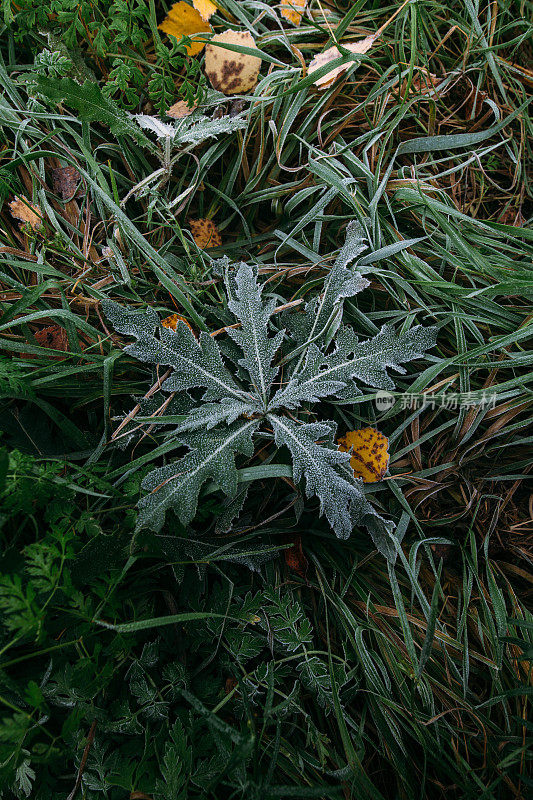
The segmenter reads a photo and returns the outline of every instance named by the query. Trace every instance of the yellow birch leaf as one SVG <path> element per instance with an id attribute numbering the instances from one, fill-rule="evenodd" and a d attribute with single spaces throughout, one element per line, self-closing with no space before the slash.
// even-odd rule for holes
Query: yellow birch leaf
<path id="1" fill-rule="evenodd" d="M 38 207 L 25 198 L 21 198 L 16 195 L 15 199 L 8 204 L 13 217 L 21 221 L 21 223 L 28 223 L 33 230 L 39 227 L 43 224 L 42 217 L 42 213 Z"/>
<path id="2" fill-rule="evenodd" d="M 206 47 L 205 60 L 205 71 L 213 88 L 227 95 L 244 93 L 252 89 L 256 85 L 262 59 L 251 55 L 228 50 L 217 45 L 217 43 L 245 46 L 249 48 L 257 49 L 253 38 L 249 32 L 239 32 L 227 29 L 225 32 L 215 35 Z"/>
<path id="3" fill-rule="evenodd" d="M 291 22 L 295 27 L 300 25 L 307 2 L 307 0 L 283 0 L 281 7 L 281 17 Z"/>
<path id="4" fill-rule="evenodd" d="M 340 437 L 337 441 L 339 448 L 342 452 L 351 452 L 350 464 L 354 472 L 354 477 L 361 477 L 364 483 L 372 483 L 382 480 L 387 470 L 389 461 L 388 440 L 383 434 L 371 427 L 347 432 L 344 437 Z"/>
<path id="5" fill-rule="evenodd" d="M 181 119 L 186 117 L 190 115 L 196 108 L 196 103 L 190 106 L 184 101 L 177 101 L 167 110 L 166 114 L 172 118 L 177 119 Z"/>
<path id="6" fill-rule="evenodd" d="M 161 30 L 167 34 L 173 36 L 179 41 L 184 36 L 190 36 L 200 33 L 211 33 L 213 28 L 205 21 L 197 10 L 182 0 L 180 2 L 174 3 L 165 19 L 158 27 Z M 193 42 L 186 49 L 187 55 L 192 56 L 198 54 L 204 47 L 204 42 Z"/>
<path id="7" fill-rule="evenodd" d="M 209 219 L 205 219 L 193 220 L 188 220 L 194 241 L 200 249 L 205 249 L 211 247 L 217 247 L 221 245 L 222 241 L 220 233 L 214 222 Z"/>
<path id="8" fill-rule="evenodd" d="M 311 62 L 309 66 L 309 74 L 311 74 L 328 63 L 340 57 L 342 53 L 334 46 L 317 55 Z M 352 62 L 351 61 L 332 69 L 313 83 L 321 90 L 333 84 L 336 79 L 350 68 Z M 371 35 L 355 43 L 343 44 L 343 47 L 353 53 L 364 54 L 370 50 L 377 38 L 375 35 Z"/>
<path id="9" fill-rule="evenodd" d="M 216 12 L 217 8 L 215 4 L 209 0 L 193 0 L 193 4 L 194 8 L 198 11 L 204 21 L 208 21 L 212 15 Z"/>

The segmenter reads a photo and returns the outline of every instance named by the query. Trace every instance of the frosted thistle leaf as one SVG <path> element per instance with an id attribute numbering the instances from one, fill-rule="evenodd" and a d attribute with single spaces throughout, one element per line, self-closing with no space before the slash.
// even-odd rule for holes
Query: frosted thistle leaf
<path id="1" fill-rule="evenodd" d="M 199 496 L 205 482 L 211 479 L 230 500 L 229 504 L 238 514 L 245 492 L 236 498 L 238 475 L 235 460 L 239 455 L 250 457 L 253 453 L 254 435 L 265 421 L 272 429 L 276 446 L 290 450 L 294 482 L 304 481 L 306 496 L 317 496 L 321 510 L 338 537 L 347 538 L 355 526 L 366 526 L 380 552 L 393 561 L 396 554 L 392 523 L 382 518 L 368 501 L 368 489 L 353 475 L 349 453 L 340 452 L 333 438 L 337 426 L 332 421 L 301 422 L 285 412 L 297 411 L 304 404 L 317 404 L 312 413 L 320 413 L 320 400 L 331 396 L 337 401 L 360 394 L 359 383 L 390 390 L 394 385 L 388 371 L 404 372 L 403 364 L 420 357 L 435 344 L 436 329 L 416 327 L 398 334 L 388 325 L 372 338 L 361 342 L 351 328 L 339 326 L 344 298 L 359 292 L 368 282 L 350 265 L 366 247 L 360 229 L 354 224 L 348 225 L 346 241 L 325 281 L 322 295 L 308 303 L 303 313 L 290 316 L 293 351 L 280 360 L 278 355 L 283 339 L 290 339 L 284 330 L 274 332 L 271 322 L 276 300 L 264 300 L 256 269 L 244 263 L 234 267 L 227 258 L 217 261 L 214 270 L 223 276 L 228 310 L 237 326 L 226 328 L 228 335 L 219 342 L 203 331 L 197 340 L 187 325 L 179 320 L 175 331 L 163 327 L 154 311 L 134 312 L 110 302 L 102 303 L 105 312 L 118 331 L 135 339 L 124 351 L 139 360 L 173 369 L 161 388 L 187 400 L 186 419 L 165 436 L 175 448 L 186 446 L 189 451 L 182 457 L 149 473 L 141 485 L 148 494 L 139 503 L 138 528 L 161 529 L 168 509 L 173 509 L 185 526 L 195 517 Z M 283 386 L 278 389 L 281 364 Z M 198 401 L 196 391 L 205 390 Z M 334 346 L 328 346 L 335 331 Z"/>
<path id="2" fill-rule="evenodd" d="M 250 457 L 253 453 L 253 434 L 258 425 L 257 420 L 245 420 L 207 432 L 197 432 L 181 435 L 180 442 L 190 448 L 189 452 L 182 458 L 149 473 L 142 482 L 142 489 L 150 493 L 139 501 L 139 517 L 137 523 L 137 529 L 147 527 L 157 532 L 162 528 L 167 510 L 172 508 L 184 526 L 190 523 L 196 514 L 199 493 L 206 480 L 212 479 L 226 495 L 233 496 L 237 489 L 237 471 L 235 465 L 235 454 L 240 454 Z"/>
<path id="3" fill-rule="evenodd" d="M 269 322 L 276 304 L 275 299 L 264 303 L 262 299 L 262 288 L 258 285 L 255 272 L 251 266 L 243 263 L 239 268 L 235 279 L 236 283 L 235 299 L 229 301 L 229 308 L 241 323 L 240 329 L 229 329 L 228 334 L 244 353 L 244 357 L 238 363 L 245 368 L 250 376 L 253 387 L 266 404 L 274 380 L 280 368 L 272 366 L 272 361 L 281 344 L 284 334 L 283 330 L 274 336 L 269 338 Z"/>
<path id="4" fill-rule="evenodd" d="M 345 389 L 350 378 L 349 368 L 341 369 L 335 374 L 331 373 L 325 376 L 330 361 L 315 344 L 309 346 L 302 370 L 292 374 L 287 385 L 283 388 L 278 390 L 272 399 L 269 408 L 272 410 L 283 407 L 289 409 L 296 409 L 304 402 L 316 402 L 325 397 L 336 395 Z"/>
<path id="5" fill-rule="evenodd" d="M 349 371 L 351 379 L 357 379 L 375 388 L 394 389 L 394 383 L 387 373 L 388 368 L 404 375 L 406 369 L 401 365 L 410 361 L 422 358 L 427 350 L 435 345 L 437 328 L 416 326 L 405 332 L 397 333 L 392 326 L 386 325 L 373 338 L 360 342 L 351 328 L 343 327 L 337 336 L 335 352 L 325 361 L 321 375 L 324 378 L 335 378 L 345 370 Z"/>
<path id="6" fill-rule="evenodd" d="M 224 364 L 218 347 L 213 338 L 202 332 L 199 343 L 189 328 L 182 320 L 178 320 L 176 331 L 161 327 L 156 312 L 128 312 L 116 303 L 104 302 L 102 306 L 105 313 L 118 331 L 136 338 L 136 342 L 125 347 L 124 352 L 144 362 L 173 367 L 173 373 L 162 385 L 163 391 L 181 391 L 196 387 L 208 389 L 203 400 L 218 400 L 228 396 L 247 401 L 250 397 L 241 390 Z"/>
<path id="7" fill-rule="evenodd" d="M 347 226 L 345 242 L 338 255 L 325 281 L 322 295 L 312 300 L 306 305 L 304 313 L 294 312 L 286 316 L 287 326 L 296 340 L 304 344 L 319 340 L 327 331 L 331 334 L 339 323 L 342 312 L 343 298 L 352 297 L 370 285 L 368 280 L 361 275 L 355 268 L 349 268 L 349 264 L 365 251 L 367 247 L 363 231 L 357 222 L 353 221 Z"/>
<path id="8" fill-rule="evenodd" d="M 150 115 L 138 114 L 128 116 L 135 120 L 140 127 L 154 134 L 159 139 L 170 139 L 174 147 L 189 145 L 196 146 L 210 138 L 215 138 L 221 135 L 225 135 L 246 127 L 246 120 L 242 115 L 232 116 L 227 115 L 214 119 L 201 115 L 196 115 L 192 118 L 186 118 L 175 123 L 169 123 L 162 121 L 159 117 Z"/>
<path id="9" fill-rule="evenodd" d="M 329 355 L 324 355 L 316 345 L 310 345 L 302 371 L 292 374 L 287 386 L 276 393 L 271 404 L 271 409 L 282 407 L 293 409 L 308 401 L 314 402 L 329 395 L 341 396 L 343 390 L 349 386 L 352 394 L 361 393 L 353 381 L 357 379 L 366 384 L 381 389 L 394 389 L 394 383 L 387 373 L 388 368 L 404 374 L 403 363 L 422 357 L 427 349 L 435 345 L 437 328 L 425 328 L 417 326 L 403 333 L 396 333 L 392 326 L 384 326 L 378 334 L 371 339 L 360 342 L 352 329 L 347 327 L 340 328 L 336 340 L 336 349 Z"/>
<path id="10" fill-rule="evenodd" d="M 397 551 L 393 539 L 394 525 L 391 520 L 386 520 L 377 513 L 373 507 L 368 504 L 369 510 L 366 508 L 359 514 L 360 509 L 354 506 L 352 516 L 353 526 L 364 527 L 369 533 L 378 551 L 388 560 L 393 563 L 397 555 Z"/>
<path id="11" fill-rule="evenodd" d="M 105 300 L 101 302 L 101 307 L 106 317 L 117 331 L 125 335 L 137 338 L 141 336 L 149 335 L 153 335 L 160 323 L 160 320 L 156 312 L 150 307 L 145 311 L 133 311 L 123 307 L 117 303 L 109 300 Z"/>
<path id="12" fill-rule="evenodd" d="M 234 497 L 228 498 L 222 504 L 220 516 L 216 519 L 215 529 L 217 533 L 226 533 L 230 531 L 234 522 L 239 516 L 242 510 L 247 497 L 250 486 L 250 482 L 239 484 L 237 492 Z"/>
<path id="13" fill-rule="evenodd" d="M 170 398 L 166 396 L 162 399 L 160 394 L 147 398 L 141 397 L 133 398 L 133 402 L 139 407 L 139 411 L 120 431 L 114 440 L 120 449 L 125 449 L 140 432 L 141 436 L 150 426 L 157 423 L 158 427 L 175 425 L 175 421 L 172 423 L 165 421 L 169 415 L 183 415 L 188 416 L 194 405 L 194 400 L 184 391 L 178 396 Z M 139 422 L 139 417 L 153 417 L 153 422 Z M 121 423 L 126 415 L 114 419 Z"/>
<path id="14" fill-rule="evenodd" d="M 173 142 L 175 146 L 198 145 L 211 138 L 215 138 L 222 135 L 227 135 L 241 129 L 246 128 L 247 124 L 246 118 L 243 115 L 233 116 L 226 115 L 221 117 L 211 119 L 205 116 L 195 117 L 193 123 L 187 118 L 179 121 L 176 125 L 176 132 Z"/>
<path id="15" fill-rule="evenodd" d="M 238 399 L 224 398 L 217 403 L 207 403 L 200 408 L 191 410 L 187 418 L 176 428 L 175 433 L 179 434 L 186 431 L 192 431 L 200 429 L 210 430 L 217 425 L 222 423 L 231 424 L 240 417 L 244 415 L 249 416 L 255 413 L 260 413 L 261 409 L 259 402 L 244 402 Z"/>
<path id="16" fill-rule="evenodd" d="M 175 126 L 171 124 L 163 122 L 159 117 L 150 115 L 140 114 L 132 115 L 140 127 L 155 134 L 157 138 L 169 138 L 173 139 L 177 132 Z"/>
<path id="17" fill-rule="evenodd" d="M 293 478 L 296 484 L 305 477 L 307 497 L 317 496 L 320 502 L 320 513 L 325 515 L 338 538 L 348 538 L 352 530 L 351 503 L 370 506 L 364 497 L 362 484 L 342 477 L 335 468 L 349 461 L 350 454 L 340 452 L 333 441 L 336 426 L 332 424 L 306 423 L 299 424 L 287 418 L 269 414 L 268 418 L 274 429 L 275 440 L 278 447 L 287 446 L 291 452 L 293 464 Z"/>

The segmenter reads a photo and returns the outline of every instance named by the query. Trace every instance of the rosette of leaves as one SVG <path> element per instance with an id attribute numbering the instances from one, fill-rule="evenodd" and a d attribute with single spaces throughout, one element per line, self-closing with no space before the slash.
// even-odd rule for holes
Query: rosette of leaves
<path id="1" fill-rule="evenodd" d="M 387 390 L 395 388 L 387 369 L 403 372 L 402 363 L 421 358 L 435 343 L 436 329 L 417 326 L 400 333 L 387 324 L 373 338 L 361 341 L 352 328 L 341 324 L 344 299 L 361 291 L 369 284 L 353 264 L 366 247 L 357 223 L 349 223 L 346 241 L 326 278 L 321 295 L 283 317 L 281 328 L 273 314 L 277 301 L 266 298 L 254 267 L 244 263 L 233 267 L 226 258 L 221 263 L 229 309 L 238 326 L 226 330 L 230 338 L 222 346 L 204 331 L 197 340 L 187 325 L 179 320 L 176 332 L 162 327 L 155 311 L 133 312 L 107 300 L 101 306 L 116 330 L 137 340 L 124 351 L 139 360 L 173 368 L 161 389 L 188 398 L 190 409 L 183 421 L 168 434 L 187 449 L 186 454 L 150 472 L 141 483 L 145 494 L 139 502 L 138 527 L 160 531 L 168 509 L 173 509 L 184 526 L 194 519 L 202 486 L 211 480 L 230 498 L 238 493 L 237 459 L 253 457 L 257 437 L 271 436 L 276 447 L 291 454 L 293 482 L 303 485 L 306 496 L 319 498 L 320 510 L 338 537 L 347 538 L 355 526 L 366 526 L 379 550 L 391 558 L 396 553 L 390 537 L 395 526 L 380 516 L 368 500 L 368 488 L 354 476 L 349 464 L 350 454 L 339 451 L 335 442 L 336 424 L 323 416 L 327 399 L 348 401 L 361 393 L 359 383 Z"/>

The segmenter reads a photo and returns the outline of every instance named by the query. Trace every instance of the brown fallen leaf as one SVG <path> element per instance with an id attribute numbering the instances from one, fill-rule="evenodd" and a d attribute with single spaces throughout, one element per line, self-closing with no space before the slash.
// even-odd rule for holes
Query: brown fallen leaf
<path id="1" fill-rule="evenodd" d="M 526 221 L 520 209 L 509 205 L 500 215 L 498 219 L 500 223 L 516 227 L 522 227 L 525 225 Z"/>
<path id="2" fill-rule="evenodd" d="M 41 347 L 68 352 L 69 346 L 67 333 L 65 329 L 58 325 L 53 325 L 42 329 L 34 333 L 34 337 L 38 345 Z M 51 356 L 52 358 L 63 358 L 60 356 Z"/>
<path id="3" fill-rule="evenodd" d="M 389 461 L 388 440 L 383 434 L 371 427 L 347 432 L 344 437 L 340 437 L 337 441 L 339 448 L 342 452 L 352 452 L 350 463 L 356 477 L 361 477 L 364 483 L 372 483 L 382 480 L 387 470 Z"/>
<path id="4" fill-rule="evenodd" d="M 54 193 L 58 195 L 65 201 L 72 199 L 75 195 L 81 176 L 78 170 L 74 167 L 69 165 L 65 167 L 59 167 L 51 170 L 52 175 L 53 187 Z"/>
<path id="5" fill-rule="evenodd" d="M 316 56 L 311 62 L 309 66 L 309 75 L 341 56 L 339 49 L 334 45 Z M 314 81 L 314 85 L 321 90 L 331 86 L 338 77 L 343 74 L 349 69 L 353 62 L 349 62 L 334 68 L 321 77 Z M 377 34 L 373 34 L 357 42 L 344 44 L 341 46 L 353 53 L 360 54 L 364 54 L 368 52 L 378 37 Z"/>
<path id="6" fill-rule="evenodd" d="M 307 0 L 284 0 L 281 4 L 281 17 L 291 22 L 295 26 L 300 26 L 307 2 Z"/>
<path id="7" fill-rule="evenodd" d="M 425 94 L 429 93 L 439 82 L 439 80 L 435 74 L 428 72 L 424 70 L 414 77 L 411 87 L 414 92 Z"/>
<path id="8" fill-rule="evenodd" d="M 192 114 L 196 107 L 196 103 L 190 106 L 184 101 L 177 101 L 167 110 L 166 114 L 172 118 L 177 119 L 182 119 Z"/>
<path id="9" fill-rule="evenodd" d="M 253 49 L 257 49 L 254 39 L 249 32 L 242 32 L 227 30 L 222 33 L 215 35 L 206 47 L 205 58 L 205 72 L 213 88 L 227 95 L 244 93 L 251 90 L 257 83 L 261 62 L 260 58 L 247 54 L 231 51 L 219 46 L 221 44 L 239 45 Z"/>
<path id="10" fill-rule="evenodd" d="M 304 554 L 302 544 L 302 539 L 300 535 L 293 535 L 294 542 L 293 545 L 283 551 L 285 560 L 288 567 L 299 575 L 302 579 L 306 580 L 308 568 L 308 562 Z"/>
<path id="11" fill-rule="evenodd" d="M 208 21 L 212 15 L 216 12 L 217 8 L 215 4 L 210 0 L 193 0 L 193 4 L 194 8 L 198 11 L 204 21 Z"/>
<path id="12" fill-rule="evenodd" d="M 206 249 L 212 247 L 219 247 L 222 243 L 222 239 L 219 231 L 214 222 L 209 219 L 202 219 L 194 220 L 190 219 L 188 222 L 190 226 L 193 238 L 195 242 L 200 249 Z"/>
<path id="13" fill-rule="evenodd" d="M 167 16 L 158 27 L 161 30 L 169 35 L 174 36 L 179 42 L 183 36 L 192 36 L 199 33 L 211 33 L 213 28 L 205 21 L 197 10 L 182 0 L 180 2 L 174 3 Z M 204 46 L 204 42 L 193 41 L 186 49 L 187 55 L 191 56 L 200 53 Z"/>
<path id="14" fill-rule="evenodd" d="M 33 204 L 26 198 L 16 196 L 15 199 L 8 204 L 13 217 L 21 221 L 21 226 L 26 223 L 34 230 L 42 226 L 42 213 L 40 209 L 37 205 Z"/>

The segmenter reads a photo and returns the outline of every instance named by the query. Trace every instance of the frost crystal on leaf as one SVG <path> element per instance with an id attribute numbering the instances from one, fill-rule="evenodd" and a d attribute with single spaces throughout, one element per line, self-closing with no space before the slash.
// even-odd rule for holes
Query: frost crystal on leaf
<path id="1" fill-rule="evenodd" d="M 340 452 L 334 439 L 336 423 L 323 418 L 322 398 L 342 399 L 360 393 L 359 383 L 386 390 L 395 387 L 387 370 L 404 371 L 402 364 L 421 357 L 435 342 L 435 328 L 415 327 L 402 333 L 387 325 L 371 339 L 360 341 L 352 328 L 340 325 L 344 298 L 352 296 L 369 284 L 352 264 L 366 248 L 359 226 L 350 222 L 345 241 L 325 281 L 322 294 L 309 301 L 302 312 L 285 315 L 287 330 L 274 330 L 272 319 L 277 300 L 267 297 L 264 286 L 258 285 L 257 270 L 244 262 L 233 269 L 227 258 L 217 262 L 217 271 L 224 276 L 228 305 L 237 323 L 226 331 L 230 337 L 220 343 L 203 331 L 197 340 L 187 325 L 179 319 L 175 331 L 163 327 L 154 311 L 132 312 L 106 300 L 103 309 L 117 330 L 136 339 L 124 351 L 139 360 L 172 368 L 172 374 L 164 382 L 161 390 L 188 397 L 186 416 L 167 436 L 174 444 L 188 449 L 185 455 L 148 473 L 141 486 L 148 493 L 139 502 L 138 526 L 161 530 L 167 510 L 173 509 L 183 524 L 191 523 L 196 513 L 199 495 L 206 481 L 211 481 L 230 498 L 235 498 L 237 512 L 246 493 L 244 484 L 239 485 L 238 456 L 253 456 L 256 433 L 261 429 L 261 443 L 270 434 L 282 460 L 291 457 L 294 483 L 303 483 L 307 497 L 316 497 L 323 513 L 338 537 L 347 538 L 355 526 L 366 526 L 377 547 L 387 558 L 394 559 L 393 523 L 382 518 L 368 501 L 369 490 L 352 472 L 349 453 Z M 294 417 L 305 403 L 305 419 Z M 158 415 L 156 425 L 164 424 L 164 416 Z"/>
<path id="2" fill-rule="evenodd" d="M 226 495 L 233 496 L 237 489 L 237 472 L 235 466 L 235 455 L 239 453 L 250 457 L 253 453 L 252 434 L 259 423 L 255 420 L 235 422 L 232 426 L 218 428 L 207 433 L 199 432 L 182 435 L 180 442 L 191 449 L 183 458 L 154 470 L 143 480 L 142 488 L 150 493 L 140 501 L 139 527 L 148 527 L 158 532 L 163 525 L 167 508 L 173 508 L 183 525 L 191 522 L 196 513 L 199 493 L 203 485 L 210 477 Z"/>
<path id="3" fill-rule="evenodd" d="M 270 317 L 276 304 L 274 300 L 263 303 L 261 296 L 261 291 L 252 267 L 243 263 L 236 274 L 236 299 L 230 300 L 229 307 L 242 324 L 240 329 L 229 329 L 228 333 L 233 340 L 243 350 L 244 356 L 238 363 L 245 368 L 250 376 L 252 385 L 266 405 L 271 387 L 280 367 L 270 365 L 285 335 L 282 330 L 274 338 L 268 335 Z"/>
<path id="4" fill-rule="evenodd" d="M 349 268 L 349 264 L 367 249 L 362 230 L 358 223 L 352 222 L 347 226 L 346 240 L 338 255 L 324 284 L 324 290 L 321 296 L 315 298 L 306 305 L 304 314 L 296 312 L 288 315 L 287 322 L 288 327 L 296 340 L 303 343 L 302 350 L 309 344 L 333 333 L 340 322 L 342 314 L 342 306 L 344 298 L 351 297 L 369 286 L 368 280 L 362 277 L 358 270 Z"/>
<path id="5" fill-rule="evenodd" d="M 164 122 L 159 117 L 150 115 L 138 114 L 131 116 L 141 128 L 155 134 L 158 139 L 171 138 L 174 147 L 189 145 L 198 145 L 211 138 L 227 134 L 246 127 L 246 121 L 242 115 L 232 116 L 227 115 L 212 119 L 203 115 L 193 115 L 173 123 Z"/>

